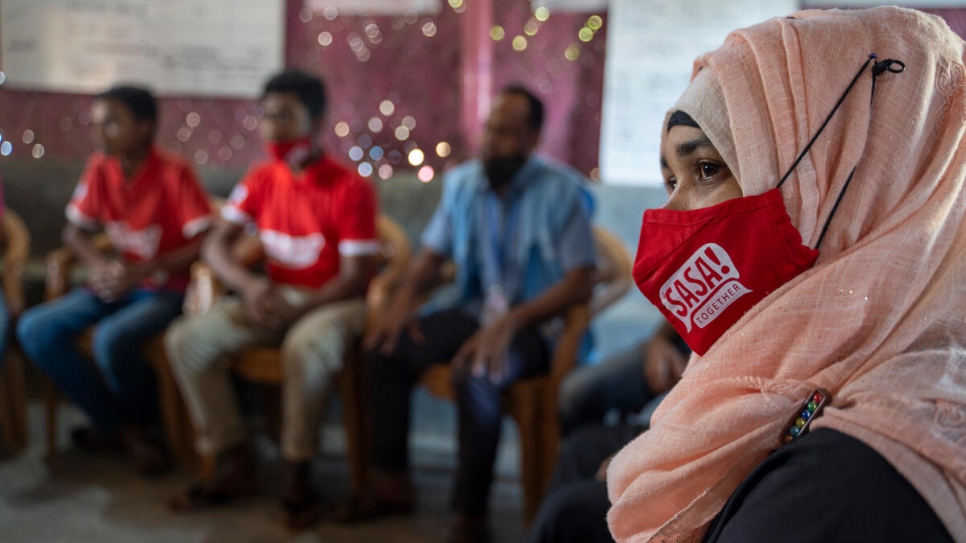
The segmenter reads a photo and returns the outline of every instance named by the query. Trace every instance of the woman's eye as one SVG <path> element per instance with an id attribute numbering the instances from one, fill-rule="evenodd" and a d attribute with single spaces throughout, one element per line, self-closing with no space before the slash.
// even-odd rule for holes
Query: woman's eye
<path id="1" fill-rule="evenodd" d="M 704 162 L 699 164 L 699 173 L 702 178 L 708 178 L 712 177 L 720 171 L 721 167 L 716 164 Z"/>
<path id="2" fill-rule="evenodd" d="M 675 187 L 676 189 L 677 182 L 675 178 L 669 178 L 665 180 L 665 187 L 668 193 L 669 194 L 674 191 Z"/>

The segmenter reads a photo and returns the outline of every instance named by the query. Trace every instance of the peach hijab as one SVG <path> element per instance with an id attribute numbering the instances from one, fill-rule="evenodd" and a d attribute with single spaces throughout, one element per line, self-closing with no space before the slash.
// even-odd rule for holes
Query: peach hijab
<path id="1" fill-rule="evenodd" d="M 905 73 L 879 75 L 870 109 L 873 76 L 868 68 L 814 146 L 781 189 L 788 212 L 806 244 L 813 247 L 851 169 L 858 167 L 822 244 L 818 264 L 766 298 L 745 315 L 702 357 L 694 356 L 684 376 L 655 414 L 652 428 L 624 448 L 610 464 L 607 480 L 612 507 L 607 517 L 617 542 L 698 542 L 733 490 L 779 444 L 783 428 L 813 388 L 828 388 L 835 400 L 813 426 L 835 428 L 872 446 L 916 487 L 958 542 L 966 541 L 966 192 L 966 77 L 963 42 L 938 18 L 896 7 L 853 11 L 807 11 L 731 33 L 721 48 L 696 59 L 693 81 L 677 106 L 700 124 L 735 174 L 745 195 L 756 195 L 773 188 L 814 134 L 870 53 L 905 62 Z"/>

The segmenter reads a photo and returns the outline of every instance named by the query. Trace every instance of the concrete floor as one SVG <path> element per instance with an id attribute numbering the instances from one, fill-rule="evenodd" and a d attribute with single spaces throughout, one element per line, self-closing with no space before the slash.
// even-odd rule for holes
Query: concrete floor
<path id="1" fill-rule="evenodd" d="M 313 530 L 293 534 L 278 524 L 278 471 L 273 460 L 275 452 L 267 440 L 257 442 L 259 455 L 264 458 L 261 493 L 219 510 L 188 514 L 172 514 L 165 506 L 167 499 L 193 481 L 193 474 L 176 470 L 156 480 L 145 481 L 136 476 L 124 457 L 113 455 L 91 455 L 70 449 L 65 435 L 61 440 L 62 448 L 52 464 L 43 462 L 43 428 L 41 407 L 35 403 L 30 408 L 31 447 L 22 454 L 0 459 L 0 543 L 220 543 L 225 542 L 248 543 L 340 543 L 344 542 L 413 543 L 444 541 L 448 520 L 447 502 L 452 476 L 452 439 L 415 439 L 413 454 L 419 497 L 418 513 L 411 517 L 386 519 L 365 525 L 346 527 L 323 523 Z M 494 542 L 518 543 L 524 538 L 521 508 L 521 491 L 515 476 L 516 453 L 512 439 L 501 453 L 498 468 L 499 477 L 491 496 Z M 348 485 L 345 465 L 335 446 L 328 446 L 316 464 L 316 482 L 327 502 L 345 498 Z M 67 405 L 61 408 L 61 432 L 84 421 L 82 415 Z M 324 437 L 337 433 L 337 428 L 328 428 Z M 433 440 L 448 444 L 441 448 Z"/>

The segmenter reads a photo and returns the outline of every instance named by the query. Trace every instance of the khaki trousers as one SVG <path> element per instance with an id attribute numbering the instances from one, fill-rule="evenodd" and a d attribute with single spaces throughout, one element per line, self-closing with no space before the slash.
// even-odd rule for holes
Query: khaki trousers
<path id="1" fill-rule="evenodd" d="M 247 436 L 231 382 L 230 369 L 232 356 L 249 347 L 280 345 L 283 368 L 281 445 L 283 458 L 290 461 L 308 461 L 316 455 L 318 429 L 328 403 L 328 398 L 342 365 L 347 346 L 362 334 L 365 310 L 363 300 L 351 300 L 325 305 L 307 314 L 286 331 L 276 331 L 249 321 L 240 298 L 229 297 L 218 303 L 208 314 L 192 317 L 182 317 L 170 327 L 165 337 L 165 346 L 173 371 L 191 415 L 197 434 L 196 448 L 202 453 L 216 453 L 244 442 Z M 303 295 L 293 288 L 285 293 L 291 301 Z"/>

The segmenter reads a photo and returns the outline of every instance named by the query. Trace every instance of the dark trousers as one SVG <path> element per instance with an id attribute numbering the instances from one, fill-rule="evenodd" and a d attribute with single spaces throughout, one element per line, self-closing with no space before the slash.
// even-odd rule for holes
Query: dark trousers
<path id="1" fill-rule="evenodd" d="M 874 450 L 858 440 L 835 430 L 819 429 L 777 450 L 758 466 L 737 488 L 713 522 L 705 538 L 705 543 L 733 543 L 753 541 L 791 543 L 823 541 L 847 543 L 858 542 L 905 543 L 909 542 L 952 543 L 953 539 L 928 504 L 908 481 Z"/>
<path id="2" fill-rule="evenodd" d="M 529 534 L 528 543 L 614 543 L 607 526 L 606 516 L 610 504 L 605 483 L 594 478 L 603 462 L 636 437 L 642 431 L 641 427 L 633 425 L 604 426 L 599 425 L 582 426 L 572 433 L 565 442 L 556 466 L 548 493 L 543 502 Z"/>
<path id="3" fill-rule="evenodd" d="M 417 345 L 407 334 L 403 334 L 395 348 L 388 356 L 374 350 L 367 354 L 370 371 L 372 423 L 373 463 L 376 469 L 388 472 L 404 471 L 410 467 L 407 444 L 410 422 L 411 392 L 422 374 L 432 365 L 449 363 L 458 350 L 480 327 L 477 321 L 458 308 L 432 313 L 419 321 L 425 340 Z M 502 414 L 502 392 L 515 381 L 546 372 L 549 364 L 548 346 L 535 328 L 518 332 L 513 340 L 508 357 L 508 371 L 498 382 L 491 382 L 488 376 L 475 377 L 467 372 L 453 372 L 459 419 L 459 462 L 453 498 L 454 510 L 470 515 L 485 515 L 499 437 Z"/>

